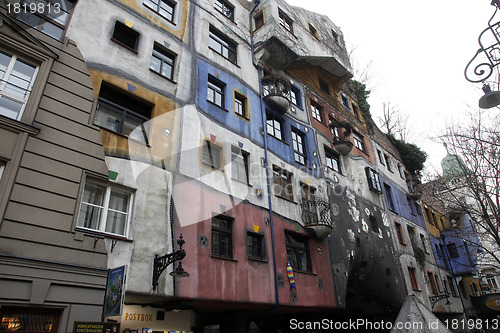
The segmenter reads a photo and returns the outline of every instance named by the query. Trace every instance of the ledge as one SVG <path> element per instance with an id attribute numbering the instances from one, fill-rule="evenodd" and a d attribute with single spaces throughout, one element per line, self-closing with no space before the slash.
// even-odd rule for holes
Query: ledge
<path id="1" fill-rule="evenodd" d="M 214 106 L 224 111 L 229 112 L 229 110 L 228 110 L 223 107 L 220 107 L 222 106 L 216 104 L 212 102 L 207 99 L 207 101 L 209 104 Z"/>
<path id="2" fill-rule="evenodd" d="M 155 71 L 150 68 L 149 67 L 150 72 L 151 72 L 160 77 L 163 79 L 164 79 L 174 84 L 177 84 L 177 82 L 172 79 L 167 77 L 167 76 L 162 75 L 162 74 Z"/>
<path id="3" fill-rule="evenodd" d="M 6 117 L 7 116 L 0 115 L 0 128 L 1 128 L 18 133 L 25 132 L 32 136 L 36 136 L 39 133 L 40 129 L 30 125 L 26 124 L 14 119 Z"/>
<path id="4" fill-rule="evenodd" d="M 303 271 L 297 270 L 293 270 L 294 274 L 298 273 L 301 274 L 313 276 L 317 276 L 318 274 L 313 272 Z"/>
<path id="5" fill-rule="evenodd" d="M 241 68 L 237 63 L 231 60 L 220 53 L 216 50 L 209 46 L 209 49 L 216 53 L 217 54 L 224 59 L 228 61 L 232 64 L 238 68 Z"/>
<path id="6" fill-rule="evenodd" d="M 93 230 L 79 227 L 76 227 L 75 231 L 77 232 L 81 232 L 85 235 L 93 237 L 99 237 L 113 239 L 120 240 L 128 242 L 132 242 L 135 240 L 123 236 L 112 234 L 107 233 Z"/>
<path id="7" fill-rule="evenodd" d="M 234 262 L 238 262 L 238 260 L 233 258 L 224 257 L 215 255 L 214 256 L 212 253 L 211 258 L 224 260 Z"/>
<path id="8" fill-rule="evenodd" d="M 282 140 L 282 139 L 275 137 L 275 136 L 268 133 L 266 134 L 271 137 L 284 144 L 289 146 L 290 144 L 285 141 Z"/>
<path id="9" fill-rule="evenodd" d="M 283 197 L 279 195 L 275 195 L 275 197 L 282 199 L 286 201 L 294 204 L 298 204 L 298 203 L 294 201 L 287 198 Z"/>
<path id="10" fill-rule="evenodd" d="M 246 257 L 249 259 L 247 260 L 254 261 L 260 263 L 267 264 L 268 262 L 268 260 L 264 259 L 255 258 L 251 257 Z"/>

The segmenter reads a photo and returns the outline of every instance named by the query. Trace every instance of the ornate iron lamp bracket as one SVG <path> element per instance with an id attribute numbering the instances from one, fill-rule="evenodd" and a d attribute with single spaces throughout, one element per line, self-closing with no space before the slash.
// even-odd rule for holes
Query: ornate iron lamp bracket
<path id="1" fill-rule="evenodd" d="M 495 12 L 488 22 L 488 27 L 479 34 L 478 41 L 480 47 L 474 56 L 467 65 L 464 72 L 465 78 L 470 82 L 476 83 L 483 82 L 491 76 L 494 68 L 500 64 L 500 21 L 493 23 L 492 22 L 500 6 L 500 0 L 492 0 L 491 5 L 495 6 Z M 481 55 L 487 58 L 482 61 L 477 59 Z M 474 67 L 473 63 L 478 61 L 479 63 Z M 472 78 L 469 74 L 474 75 Z M 485 40 L 489 37 L 488 41 Z"/>
<path id="2" fill-rule="evenodd" d="M 435 304 L 439 301 L 445 299 L 447 299 L 447 303 L 445 304 L 450 304 L 449 299 L 449 295 L 447 294 L 443 294 L 441 295 L 433 296 L 429 296 L 429 299 L 431 303 L 431 308 L 434 309 Z"/>
<path id="3" fill-rule="evenodd" d="M 158 284 L 158 280 L 163 271 L 171 264 L 177 261 L 181 260 L 186 256 L 186 252 L 181 248 L 185 242 L 183 239 L 182 233 L 177 241 L 179 245 L 179 250 L 172 253 L 166 254 L 163 256 L 159 257 L 158 254 L 155 254 L 153 265 L 153 277 L 152 282 L 153 290 L 155 290 Z"/>

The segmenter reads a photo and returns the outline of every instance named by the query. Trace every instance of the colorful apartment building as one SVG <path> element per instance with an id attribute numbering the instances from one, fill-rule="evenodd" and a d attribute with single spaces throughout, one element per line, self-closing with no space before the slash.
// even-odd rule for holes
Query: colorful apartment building
<path id="1" fill-rule="evenodd" d="M 3 8 L 0 38 L 4 83 L 20 67 L 24 97 L 16 99 L 21 109 L 1 105 L 4 95 L 13 100 L 5 86 L 0 86 L 0 117 L 2 142 L 13 143 L 0 151 L 1 182 L 0 225 L 2 272 L 0 276 L 0 313 L 17 325 L 15 317 L 36 324 L 41 313 L 53 319 L 44 332 L 72 332 L 74 322 L 110 320 L 119 323 L 122 333 L 146 328 L 156 331 L 214 332 L 274 332 L 289 327 L 291 321 L 342 320 L 353 318 L 394 320 L 408 295 L 416 295 L 435 315 L 458 316 L 464 307 L 455 296 L 450 278 L 456 277 L 440 256 L 432 254 L 443 238 L 431 227 L 397 149 L 378 129 L 368 125 L 369 114 L 361 108 L 349 82 L 353 74 L 341 29 L 325 16 L 294 7 L 281 0 L 139 0 L 63 0 L 59 13 L 37 12 L 26 18 Z M 127 266 L 122 315 L 103 318 L 102 305 L 106 288 L 107 269 Z M 185 251 L 170 266 L 157 270 L 158 257 L 178 252 Z M 190 276 L 175 277 L 179 271 Z"/>

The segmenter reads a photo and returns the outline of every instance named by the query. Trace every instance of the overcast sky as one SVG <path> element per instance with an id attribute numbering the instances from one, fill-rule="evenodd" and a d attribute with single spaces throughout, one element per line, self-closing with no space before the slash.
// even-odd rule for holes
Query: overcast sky
<path id="1" fill-rule="evenodd" d="M 352 64 L 355 69 L 369 68 L 370 76 L 368 85 L 372 92 L 369 100 L 372 115 L 376 121 L 381 116 L 383 102 L 389 102 L 402 112 L 409 115 L 411 126 L 415 128 L 414 142 L 429 154 L 427 166 L 427 172 L 437 168 L 440 172 L 440 161 L 446 154 L 444 147 L 431 141 L 430 137 L 438 135 L 446 123 L 457 121 L 470 106 L 477 107 L 478 101 L 483 94 L 480 84 L 469 83 L 464 76 L 464 69 L 479 47 L 477 40 L 481 31 L 487 28 L 488 21 L 495 11 L 489 0 L 457 0 L 453 1 L 435 0 L 408 1 L 392 0 L 366 1 L 338 0 L 286 0 L 292 5 L 301 7 L 325 15 L 342 30 L 348 51 L 353 50 Z M 500 112 L 495 108 L 490 112 Z"/>

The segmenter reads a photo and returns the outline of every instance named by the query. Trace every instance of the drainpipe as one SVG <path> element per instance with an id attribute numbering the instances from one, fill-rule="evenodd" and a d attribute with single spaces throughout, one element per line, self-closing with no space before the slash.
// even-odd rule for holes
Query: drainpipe
<path id="1" fill-rule="evenodd" d="M 256 317 L 279 306 L 278 280 L 277 276 L 276 255 L 275 244 L 272 203 L 271 196 L 271 188 L 269 178 L 268 152 L 267 129 L 266 122 L 267 120 L 262 96 L 261 73 L 259 66 L 255 63 L 253 25 L 252 15 L 254 11 L 260 3 L 260 0 L 254 0 L 255 5 L 249 15 L 250 24 L 251 42 L 252 62 L 258 73 L 259 89 L 260 105 L 264 137 L 264 153 L 266 173 L 266 181 L 268 198 L 269 212 L 269 216 L 271 232 L 272 253 L 273 259 L 273 264 L 275 288 L 275 303 L 273 307 L 253 317 Z"/>

